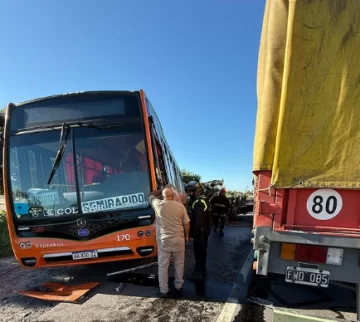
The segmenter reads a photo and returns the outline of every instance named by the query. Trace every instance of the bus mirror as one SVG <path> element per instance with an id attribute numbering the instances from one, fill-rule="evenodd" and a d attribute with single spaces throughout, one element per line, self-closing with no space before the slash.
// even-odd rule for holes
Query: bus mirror
<path id="1" fill-rule="evenodd" d="M 148 116 L 148 120 L 150 124 L 153 124 L 153 116 L 149 115 L 151 116 Z"/>

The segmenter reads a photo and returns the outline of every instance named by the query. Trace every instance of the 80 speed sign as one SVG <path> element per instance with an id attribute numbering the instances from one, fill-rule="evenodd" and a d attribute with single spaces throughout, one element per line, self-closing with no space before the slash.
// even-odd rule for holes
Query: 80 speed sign
<path id="1" fill-rule="evenodd" d="M 341 195 L 333 189 L 320 189 L 313 192 L 309 197 L 307 201 L 307 210 L 310 215 L 314 218 L 318 220 L 329 220 L 337 216 L 341 210 L 343 206 L 343 201 Z"/>

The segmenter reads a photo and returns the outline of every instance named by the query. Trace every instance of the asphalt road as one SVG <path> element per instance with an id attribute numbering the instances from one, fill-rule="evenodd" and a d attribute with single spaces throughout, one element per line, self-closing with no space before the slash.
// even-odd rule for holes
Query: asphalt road
<path id="1" fill-rule="evenodd" d="M 192 278 L 194 263 L 193 249 L 191 244 L 187 247 L 186 256 L 185 278 L 184 293 L 180 299 L 159 299 L 156 294 L 158 289 L 157 284 L 156 267 L 141 270 L 131 274 L 120 275 L 113 279 L 106 277 L 107 273 L 119 270 L 137 263 L 130 263 L 126 265 L 119 263 L 36 270 L 27 270 L 20 268 L 13 258 L 0 260 L 0 321 L 93 321 L 159 321 L 163 322 L 182 321 L 196 321 L 223 322 L 231 321 L 239 315 L 240 306 L 237 302 L 244 303 L 252 276 L 251 224 L 249 220 L 240 227 L 226 226 L 225 237 L 220 237 L 212 233 L 209 246 L 208 268 L 210 276 L 206 281 L 200 282 Z M 70 284 L 94 281 L 99 281 L 101 285 L 91 291 L 81 304 L 60 303 L 39 300 L 19 295 L 15 291 L 35 289 L 44 283 L 53 281 Z M 173 275 L 172 268 L 169 275 Z"/>
<path id="2" fill-rule="evenodd" d="M 275 320 L 284 312 L 291 312 L 298 316 L 316 317 L 344 321 L 356 321 L 354 288 L 351 284 L 344 288 L 332 284 L 327 290 L 284 283 L 283 276 L 269 276 L 269 278 L 253 277 L 251 268 L 252 254 L 250 241 L 252 217 L 247 215 L 238 226 L 226 226 L 226 235 L 222 238 L 213 233 L 210 237 L 208 266 L 210 275 L 207 281 L 201 282 L 192 279 L 192 275 L 194 259 L 192 245 L 187 246 L 184 293 L 180 299 L 161 299 L 157 298 L 156 267 L 144 269 L 130 274 L 119 275 L 111 279 L 107 277 L 107 273 L 138 265 L 138 263 L 117 263 L 37 270 L 29 270 L 21 269 L 13 258 L 0 259 L 0 321 L 95 321 L 151 321 L 170 322 L 174 321 L 245 322 L 267 322 L 288 320 Z M 73 304 L 43 301 L 21 296 L 16 291 L 33 289 L 48 281 L 71 284 L 93 281 L 98 281 L 102 284 L 87 295 L 82 304 Z M 173 275 L 172 267 L 169 275 Z"/>

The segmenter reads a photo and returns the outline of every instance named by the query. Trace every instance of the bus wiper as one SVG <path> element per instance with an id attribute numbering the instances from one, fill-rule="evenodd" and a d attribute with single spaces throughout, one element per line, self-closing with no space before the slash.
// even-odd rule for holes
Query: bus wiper
<path id="1" fill-rule="evenodd" d="M 103 123 L 98 123 L 82 121 L 77 121 L 74 123 L 80 127 L 87 127 L 101 129 L 107 129 L 121 127 L 134 125 L 141 124 L 141 119 L 135 118 L 128 118 L 126 119 L 121 121 L 117 121 L 117 123 L 107 123 L 109 124 Z"/>
<path id="2" fill-rule="evenodd" d="M 63 123 L 61 132 L 60 137 L 59 148 L 50 173 L 48 181 L 48 185 L 50 184 L 57 169 L 58 168 L 64 154 L 68 137 L 70 131 L 70 127 L 65 123 Z"/>
<path id="3" fill-rule="evenodd" d="M 120 127 L 122 125 L 120 124 L 102 124 L 89 122 L 77 121 L 75 124 L 81 127 L 85 127 L 101 129 L 107 129 L 116 127 Z"/>

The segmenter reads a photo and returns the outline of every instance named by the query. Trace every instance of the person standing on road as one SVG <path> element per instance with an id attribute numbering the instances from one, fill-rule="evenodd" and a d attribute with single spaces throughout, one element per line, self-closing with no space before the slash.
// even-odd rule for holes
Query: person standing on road
<path id="1" fill-rule="evenodd" d="M 230 205 L 229 199 L 226 196 L 226 192 L 225 188 L 222 188 L 219 193 L 219 195 L 215 196 L 211 199 L 211 204 L 213 211 L 213 216 L 214 228 L 215 232 L 218 232 L 220 236 L 224 236 L 224 229 L 226 217 L 229 211 Z"/>
<path id="2" fill-rule="evenodd" d="M 191 222 L 192 214 L 192 206 L 196 199 L 195 196 L 195 192 L 193 191 L 188 191 L 187 195 L 188 195 L 186 206 L 187 212 L 190 219 Z M 192 234 L 192 230 L 190 228 L 190 238 L 193 238 L 191 234 Z M 190 225 L 191 227 L 191 224 Z"/>
<path id="3" fill-rule="evenodd" d="M 204 193 L 204 189 L 201 184 L 196 184 L 195 189 L 195 199 L 191 207 L 192 208 L 191 221 L 191 236 L 193 240 L 195 259 L 195 270 L 194 274 L 196 278 L 206 278 L 207 276 L 206 262 L 207 260 L 208 238 L 210 234 L 211 229 L 211 225 L 210 204 L 207 198 Z"/>
<path id="4" fill-rule="evenodd" d="M 171 186 L 166 186 L 164 189 L 158 190 L 151 193 L 149 197 L 149 202 L 152 206 L 155 212 L 156 218 L 156 234 L 158 249 L 158 274 L 161 297 L 167 297 L 169 292 L 168 279 L 168 271 L 171 257 L 172 255 L 175 271 L 175 287 L 177 295 L 181 293 L 184 281 L 183 277 L 184 273 L 185 251 L 185 245 L 189 240 L 190 221 L 185 208 L 181 202 L 175 201 L 176 197 L 176 190 Z M 159 198 L 162 194 L 163 200 Z"/>

